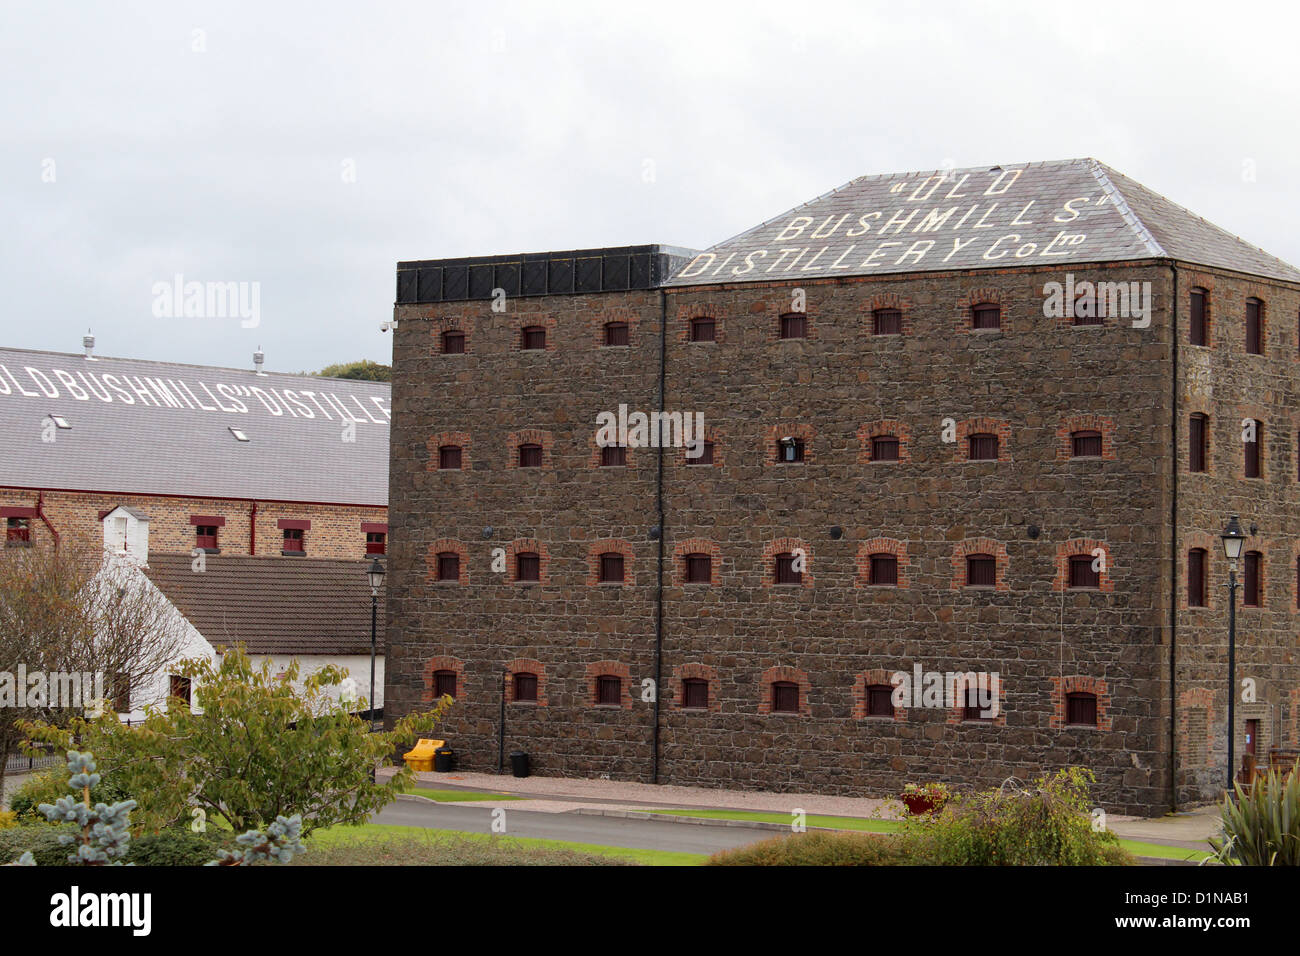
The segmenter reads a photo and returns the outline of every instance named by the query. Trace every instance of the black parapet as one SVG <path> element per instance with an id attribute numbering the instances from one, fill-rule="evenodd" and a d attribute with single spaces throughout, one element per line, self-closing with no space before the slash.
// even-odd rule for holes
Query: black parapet
<path id="1" fill-rule="evenodd" d="M 582 250 L 401 262 L 397 264 L 396 304 L 405 304 L 492 299 L 499 288 L 507 297 L 577 294 L 658 288 L 697 254 L 693 250 L 661 245 L 644 245 Z"/>

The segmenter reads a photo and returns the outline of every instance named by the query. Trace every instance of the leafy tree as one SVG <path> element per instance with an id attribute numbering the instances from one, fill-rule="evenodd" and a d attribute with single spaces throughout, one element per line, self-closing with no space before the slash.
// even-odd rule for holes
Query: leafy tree
<path id="1" fill-rule="evenodd" d="M 140 726 L 127 727 L 113 716 L 74 719 L 68 729 L 34 723 L 26 726 L 32 738 L 67 748 L 74 739 L 97 754 L 114 786 L 139 797 L 138 827 L 148 833 L 183 822 L 200 831 L 211 817 L 226 820 L 235 831 L 267 831 L 280 817 L 301 816 L 303 837 L 318 827 L 364 822 L 410 784 L 413 773 L 404 766 L 386 783 L 375 782 L 373 771 L 395 751 L 432 729 L 452 702 L 445 696 L 431 710 L 406 716 L 388 733 L 375 733 L 327 691 L 347 678 L 346 670 L 330 664 L 307 676 L 297 688 L 298 662 L 275 674 L 268 660 L 255 667 L 241 645 L 227 650 L 219 660 L 200 659 L 181 662 L 178 672 L 192 679 L 201 713 L 193 713 L 179 698 L 170 700 L 166 711 L 152 710 Z"/>
<path id="2" fill-rule="evenodd" d="M 346 379 L 387 382 L 391 381 L 391 367 L 386 365 L 368 360 L 363 360 L 355 362 L 330 365 L 315 373 L 320 376 Z"/>

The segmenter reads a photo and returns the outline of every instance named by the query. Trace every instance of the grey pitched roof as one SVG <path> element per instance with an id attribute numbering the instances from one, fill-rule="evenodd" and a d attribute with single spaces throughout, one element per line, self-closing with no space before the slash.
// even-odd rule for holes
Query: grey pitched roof
<path id="1" fill-rule="evenodd" d="M 151 554 L 145 573 L 209 643 L 218 648 L 245 642 L 249 653 L 291 655 L 352 655 L 369 653 L 371 617 L 367 562 L 270 556 L 208 555 L 203 573 L 193 572 L 189 555 Z M 378 651 L 383 652 L 385 591 L 381 587 L 377 620 Z"/>
<path id="2" fill-rule="evenodd" d="M 0 437 L 7 452 L 0 462 L 0 486 L 373 505 L 387 503 L 390 386 L 386 383 L 357 381 L 116 358 L 89 360 L 74 354 L 0 348 Z M 70 429 L 56 429 L 46 421 L 51 414 L 67 419 Z M 236 440 L 232 426 L 248 436 L 248 442 Z"/>
<path id="3" fill-rule="evenodd" d="M 667 287 L 741 281 L 762 281 L 954 270 L 1168 258 L 1290 281 L 1300 281 L 1300 270 L 1235 237 L 1091 158 L 1061 161 L 862 177 L 700 253 L 666 283 Z"/>

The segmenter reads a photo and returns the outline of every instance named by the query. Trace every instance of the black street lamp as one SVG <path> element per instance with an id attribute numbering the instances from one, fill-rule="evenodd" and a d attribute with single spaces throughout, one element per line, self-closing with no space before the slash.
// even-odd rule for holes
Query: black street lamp
<path id="1" fill-rule="evenodd" d="M 372 603 L 370 674 L 369 719 L 370 730 L 374 732 L 375 696 L 376 653 L 377 635 L 377 597 L 379 589 L 383 583 L 386 571 L 382 563 L 375 557 L 372 564 L 367 571 L 367 575 L 371 589 Z"/>
<path id="2" fill-rule="evenodd" d="M 1229 607 L 1228 674 L 1229 680 L 1227 750 L 1227 793 L 1230 797 L 1233 792 L 1234 777 L 1235 699 L 1236 693 L 1235 670 L 1235 651 L 1237 568 L 1246 535 L 1239 523 L 1237 515 L 1232 515 L 1221 536 L 1225 556 L 1229 563 L 1230 576 L 1228 588 L 1230 593 Z"/>

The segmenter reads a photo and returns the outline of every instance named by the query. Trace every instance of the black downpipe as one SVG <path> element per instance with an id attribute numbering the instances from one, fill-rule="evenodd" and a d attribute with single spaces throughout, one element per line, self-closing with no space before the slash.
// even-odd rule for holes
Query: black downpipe
<path id="1" fill-rule="evenodd" d="M 1178 439 L 1180 426 L 1178 373 L 1179 369 L 1179 336 L 1177 318 L 1179 305 L 1177 264 L 1171 263 L 1173 298 L 1171 313 L 1171 353 L 1172 357 L 1171 394 L 1171 444 L 1172 450 L 1171 545 L 1170 634 L 1169 665 L 1170 669 L 1169 760 L 1169 797 L 1171 812 L 1178 812 L 1176 739 L 1177 709 L 1176 671 L 1177 661 L 1177 620 L 1179 600 L 1179 577 L 1178 573 L 1179 545 L 1178 541 L 1179 444 Z"/>
<path id="2" fill-rule="evenodd" d="M 664 545 L 665 538 L 663 492 L 665 451 L 662 440 L 658 450 L 656 488 L 656 526 L 658 530 L 656 593 L 655 648 L 652 747 L 652 783 L 657 784 L 659 780 L 660 728 L 660 714 L 662 691 L 663 605 Z M 659 293 L 661 302 L 659 374 L 657 406 L 660 413 L 665 412 L 666 360 L 666 321 L 667 317 L 666 294 L 661 288 Z"/>
<path id="3" fill-rule="evenodd" d="M 506 685 L 508 677 L 508 670 L 503 667 L 500 703 L 499 726 L 498 755 L 498 774 L 504 774 L 504 757 L 506 710 Z"/>

